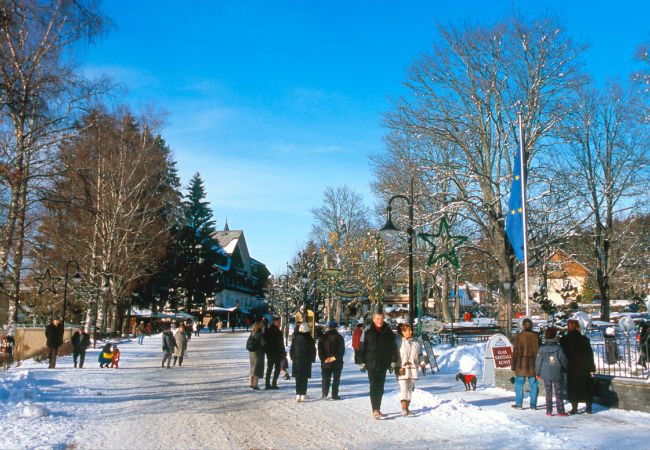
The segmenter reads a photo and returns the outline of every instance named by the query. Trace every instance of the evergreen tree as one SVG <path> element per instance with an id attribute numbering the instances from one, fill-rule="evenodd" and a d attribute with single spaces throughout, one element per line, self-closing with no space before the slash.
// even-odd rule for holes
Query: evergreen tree
<path id="1" fill-rule="evenodd" d="M 221 268 L 228 263 L 227 256 L 213 236 L 216 230 L 212 212 L 207 201 L 205 201 L 206 195 L 203 180 L 197 172 L 192 178 L 188 187 L 188 193 L 183 202 L 184 212 L 184 219 L 182 228 L 179 233 L 178 245 L 179 257 L 179 296 L 177 300 L 183 302 L 185 307 L 188 311 L 195 306 L 202 306 L 206 304 L 206 299 L 212 296 L 216 290 Z"/>

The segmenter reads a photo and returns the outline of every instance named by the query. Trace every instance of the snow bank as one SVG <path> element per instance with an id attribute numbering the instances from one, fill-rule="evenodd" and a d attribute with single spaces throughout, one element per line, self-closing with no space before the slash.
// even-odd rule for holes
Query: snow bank
<path id="1" fill-rule="evenodd" d="M 479 378 L 483 371 L 486 343 L 479 343 L 475 344 L 463 345 L 454 347 L 444 346 L 438 346 L 433 348 L 434 352 L 437 356 L 437 361 L 440 368 L 440 373 L 447 374 L 454 374 L 461 372 L 466 374 L 470 373 L 475 375 Z"/>

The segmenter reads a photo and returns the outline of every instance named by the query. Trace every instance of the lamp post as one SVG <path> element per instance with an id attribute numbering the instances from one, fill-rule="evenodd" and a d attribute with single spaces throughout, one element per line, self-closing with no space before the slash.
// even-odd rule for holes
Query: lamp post
<path id="1" fill-rule="evenodd" d="M 506 325 L 505 332 L 506 330 L 506 335 L 510 340 L 512 332 L 512 310 L 511 312 L 512 304 L 512 293 L 511 289 L 513 284 L 509 282 L 503 282 L 503 286 L 505 290 L 506 294 Z"/>
<path id="2" fill-rule="evenodd" d="M 81 283 L 82 279 L 79 268 L 79 263 L 74 260 L 70 260 L 66 262 L 66 266 L 64 280 L 64 285 L 63 308 L 62 323 L 65 328 L 65 320 L 67 304 L 67 289 L 69 274 L 69 269 L 71 264 L 76 265 L 76 273 L 72 277 L 73 283 L 76 284 Z"/>
<path id="3" fill-rule="evenodd" d="M 409 218 L 408 227 L 406 231 L 408 236 L 407 240 L 408 246 L 408 260 L 409 278 L 408 282 L 409 294 L 409 323 L 412 330 L 414 326 L 415 308 L 413 281 L 413 247 L 414 225 L 414 215 L 413 211 L 414 199 L 414 181 L 411 177 L 410 184 L 410 197 L 404 195 L 398 194 L 391 197 L 386 208 L 387 214 L 387 223 L 378 231 L 383 232 L 402 231 L 393 224 L 392 217 L 392 204 L 394 200 L 399 199 L 406 201 L 409 212 Z"/>
<path id="4" fill-rule="evenodd" d="M 282 291 L 284 310 L 284 324 L 283 333 L 286 346 L 288 344 L 289 324 L 289 312 L 288 299 L 286 290 L 286 286 L 288 281 L 288 275 L 284 274 L 278 277 L 278 282 L 281 287 Z"/>

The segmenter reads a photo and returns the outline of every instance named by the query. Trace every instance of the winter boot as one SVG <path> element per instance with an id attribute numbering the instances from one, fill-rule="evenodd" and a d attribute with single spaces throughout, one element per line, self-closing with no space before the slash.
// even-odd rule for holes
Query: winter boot
<path id="1" fill-rule="evenodd" d="M 592 406 L 592 402 L 587 402 L 586 405 L 585 413 L 588 414 L 592 414 L 593 412 Z"/>
<path id="2" fill-rule="evenodd" d="M 405 417 L 406 416 L 408 415 L 407 405 L 407 401 L 406 400 L 402 400 L 400 401 L 401 407 L 401 416 Z"/>
<path id="3" fill-rule="evenodd" d="M 249 387 L 252 389 L 254 386 L 254 378 L 255 377 L 251 376 L 249 378 Z"/>
<path id="4" fill-rule="evenodd" d="M 302 401 L 301 399 L 301 395 L 296 395 L 296 402 L 300 402 Z"/>
<path id="5" fill-rule="evenodd" d="M 574 415 L 577 414 L 578 410 L 578 403 L 576 402 L 571 402 L 572 408 L 569 412 L 570 415 Z"/>

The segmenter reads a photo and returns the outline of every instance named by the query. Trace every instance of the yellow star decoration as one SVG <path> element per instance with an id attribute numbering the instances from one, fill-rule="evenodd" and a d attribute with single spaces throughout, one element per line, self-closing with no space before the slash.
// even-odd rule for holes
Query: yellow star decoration
<path id="1" fill-rule="evenodd" d="M 522 208 L 518 208 L 518 212 L 521 213 L 523 213 L 523 209 Z"/>
<path id="2" fill-rule="evenodd" d="M 515 180 L 519 181 L 520 177 L 521 176 L 517 175 L 515 176 Z"/>

